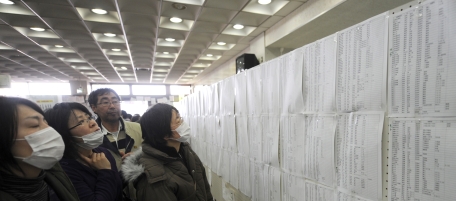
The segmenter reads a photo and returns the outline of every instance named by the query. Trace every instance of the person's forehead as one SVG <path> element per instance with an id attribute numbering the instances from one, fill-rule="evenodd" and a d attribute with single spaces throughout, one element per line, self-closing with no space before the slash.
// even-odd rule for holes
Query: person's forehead
<path id="1" fill-rule="evenodd" d="M 40 113 L 29 107 L 24 105 L 19 105 L 17 106 L 18 112 L 18 118 L 20 119 L 24 119 L 31 116 L 35 116 L 42 117 L 42 115 Z"/>
<path id="2" fill-rule="evenodd" d="M 98 96 L 98 100 L 105 99 L 118 99 L 116 95 L 114 93 L 110 92 L 106 93 L 105 93 Z"/>

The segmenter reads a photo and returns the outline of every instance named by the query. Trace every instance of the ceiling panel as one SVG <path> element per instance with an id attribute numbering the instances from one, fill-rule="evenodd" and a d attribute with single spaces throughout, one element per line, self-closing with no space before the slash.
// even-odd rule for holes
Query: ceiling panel
<path id="1" fill-rule="evenodd" d="M 111 0 L 76 0 L 66 1 L 44 0 L 22 0 L 10 5 L 0 3 L 0 72 L 13 74 L 13 80 L 23 81 L 28 80 L 36 81 L 85 79 L 89 81 L 103 82 L 156 83 L 191 83 L 194 78 L 208 68 L 226 61 L 247 47 L 252 39 L 276 23 L 305 1 L 274 1 L 269 5 L 260 5 L 256 1 L 242 0 L 142 0 L 115 1 Z"/>

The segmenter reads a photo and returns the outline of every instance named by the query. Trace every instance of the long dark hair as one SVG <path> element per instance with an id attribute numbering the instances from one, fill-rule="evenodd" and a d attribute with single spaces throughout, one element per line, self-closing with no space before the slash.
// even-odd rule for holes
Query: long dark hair
<path id="1" fill-rule="evenodd" d="M 76 116 L 72 110 L 80 110 L 88 115 L 92 116 L 89 110 L 83 105 L 79 103 L 72 102 L 70 103 L 62 103 L 56 104 L 53 108 L 46 110 L 44 115 L 49 125 L 55 129 L 62 137 L 65 144 L 64 158 L 76 159 L 80 157 L 78 153 L 78 149 L 73 137 L 70 132 L 68 125 L 69 120 L 71 115 Z"/>
<path id="2" fill-rule="evenodd" d="M 42 109 L 35 103 L 29 100 L 23 98 L 11 97 L 6 97 L 0 96 L 0 110 L 2 111 L 0 117 L 0 162 L 0 171 L 4 171 L 8 173 L 12 174 L 11 168 L 19 170 L 23 173 L 22 169 L 20 167 L 16 161 L 11 151 L 12 147 L 14 144 L 17 137 L 18 127 L 18 105 L 22 105 L 27 106 L 31 108 L 44 116 Z"/>
<path id="3" fill-rule="evenodd" d="M 141 126 L 143 139 L 147 143 L 154 147 L 165 146 L 166 142 L 165 137 L 172 137 L 172 132 L 170 126 L 171 126 L 172 112 L 173 110 L 179 113 L 177 109 L 170 105 L 166 104 L 158 103 L 144 113 L 139 122 Z"/>

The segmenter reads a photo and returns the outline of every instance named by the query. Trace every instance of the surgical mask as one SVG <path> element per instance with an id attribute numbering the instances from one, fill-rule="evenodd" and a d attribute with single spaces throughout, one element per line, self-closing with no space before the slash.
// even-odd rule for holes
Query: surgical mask
<path id="1" fill-rule="evenodd" d="M 183 122 L 173 131 L 176 131 L 181 137 L 177 139 L 172 139 L 181 142 L 187 142 L 190 137 L 190 129 L 189 125 L 185 122 Z"/>
<path id="2" fill-rule="evenodd" d="M 20 157 L 14 156 L 15 158 L 22 159 L 22 161 L 38 168 L 43 169 L 49 169 L 53 167 L 63 156 L 65 148 L 65 145 L 61 136 L 58 132 L 51 127 L 49 127 L 24 137 L 26 139 L 15 139 L 18 141 L 22 140 L 26 140 L 32 149 L 33 150 L 32 154 L 28 157 Z"/>
<path id="3" fill-rule="evenodd" d="M 83 139 L 83 142 L 78 142 L 77 145 L 85 149 L 90 150 L 96 148 L 103 143 L 103 138 L 104 136 L 100 129 L 94 132 L 81 137 L 77 136 L 73 136 L 74 138 L 78 138 Z"/>

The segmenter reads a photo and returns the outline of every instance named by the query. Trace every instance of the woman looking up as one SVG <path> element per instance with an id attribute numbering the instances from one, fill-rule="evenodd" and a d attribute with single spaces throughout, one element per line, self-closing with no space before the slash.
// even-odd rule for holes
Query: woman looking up
<path id="1" fill-rule="evenodd" d="M 62 137 L 66 147 L 63 157 L 63 159 L 59 162 L 71 180 L 81 200 L 88 201 L 118 201 L 122 200 L 122 183 L 120 175 L 117 170 L 115 160 L 108 150 L 98 146 L 103 143 L 103 134 L 87 108 L 81 104 L 77 103 L 60 103 L 45 112 L 45 117 L 50 125 L 58 131 Z"/>
<path id="2" fill-rule="evenodd" d="M 141 117 L 140 123 L 143 134 L 144 141 L 141 149 L 125 159 L 122 168 L 124 178 L 135 185 L 138 201 L 154 200 L 167 201 L 185 200 L 188 201 L 208 201 L 213 199 L 207 179 L 205 169 L 199 158 L 186 141 L 190 136 L 190 128 L 182 119 L 177 109 L 170 105 L 164 104 L 156 104 Z"/>
<path id="3" fill-rule="evenodd" d="M 17 201 L 78 201 L 79 199 L 75 190 L 70 180 L 60 166 L 58 162 L 63 156 L 65 145 L 59 133 L 49 126 L 43 116 L 43 111 L 34 103 L 26 99 L 11 97 L 0 97 L 0 139 L 0 200 Z"/>

